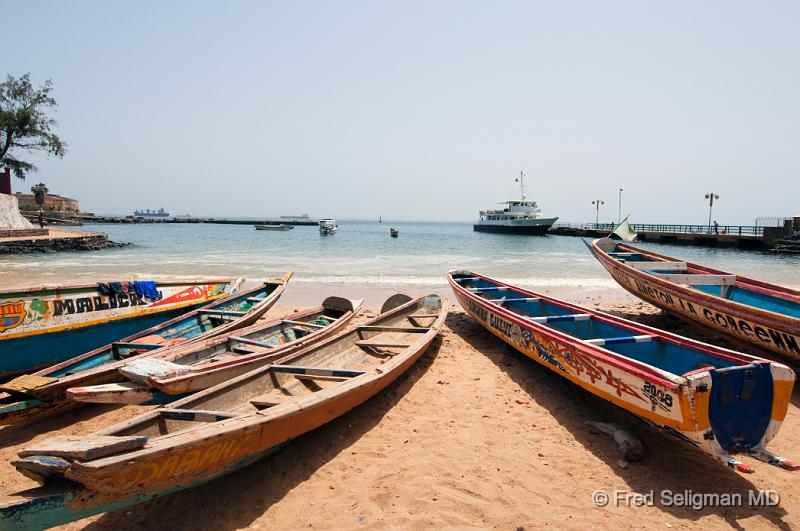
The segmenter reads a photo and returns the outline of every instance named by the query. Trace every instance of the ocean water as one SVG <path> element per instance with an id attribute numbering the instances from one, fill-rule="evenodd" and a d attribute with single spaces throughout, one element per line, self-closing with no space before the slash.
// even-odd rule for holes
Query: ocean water
<path id="1" fill-rule="evenodd" d="M 106 232 L 113 241 L 132 243 L 128 247 L 91 252 L 52 253 L 0 257 L 0 287 L 7 288 L 34 285 L 121 279 L 136 277 L 162 279 L 242 276 L 252 280 L 277 276 L 289 270 L 296 272 L 292 283 L 341 283 L 357 285 L 410 286 L 443 285 L 446 271 L 453 269 L 468 269 L 532 288 L 589 289 L 616 288 L 616 284 L 590 254 L 580 238 L 560 236 L 536 237 L 475 233 L 470 223 L 434 223 L 341 221 L 336 235 L 321 236 L 315 227 L 298 227 L 286 232 L 258 231 L 248 225 L 182 224 L 88 225 L 83 229 Z M 800 257 L 778 256 L 760 252 L 668 245 L 640 244 L 665 254 L 773 283 L 800 289 Z M 399 238 L 389 238 L 389 226 L 400 229 Z"/>

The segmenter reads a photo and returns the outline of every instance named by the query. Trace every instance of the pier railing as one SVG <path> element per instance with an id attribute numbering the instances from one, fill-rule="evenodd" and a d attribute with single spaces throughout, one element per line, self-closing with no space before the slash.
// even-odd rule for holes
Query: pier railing
<path id="1" fill-rule="evenodd" d="M 716 226 L 702 225 L 670 224 L 630 224 L 631 228 L 636 232 L 642 233 L 647 232 L 684 234 L 738 235 L 739 236 L 763 236 L 764 232 L 764 226 L 742 226 L 720 225 Z M 616 228 L 616 224 L 588 224 L 587 228 L 592 230 L 607 231 L 611 232 Z"/>

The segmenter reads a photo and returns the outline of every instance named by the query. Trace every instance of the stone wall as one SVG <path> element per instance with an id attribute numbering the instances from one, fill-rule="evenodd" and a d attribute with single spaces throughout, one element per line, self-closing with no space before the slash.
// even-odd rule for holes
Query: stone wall
<path id="1" fill-rule="evenodd" d="M 45 200 L 42 209 L 46 211 L 67 212 L 79 212 L 79 205 L 77 200 L 49 193 L 45 196 Z M 35 201 L 33 194 L 25 194 L 17 192 L 15 196 L 18 200 L 20 208 L 27 210 L 38 210 L 39 208 Z"/>

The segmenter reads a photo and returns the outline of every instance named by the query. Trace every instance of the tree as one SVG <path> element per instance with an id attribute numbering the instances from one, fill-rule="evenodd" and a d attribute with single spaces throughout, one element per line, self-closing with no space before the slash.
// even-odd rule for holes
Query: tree
<path id="1" fill-rule="evenodd" d="M 65 154 L 67 146 L 52 130 L 58 123 L 47 115 L 47 111 L 57 107 L 57 103 L 51 94 L 52 90 L 52 80 L 47 80 L 39 88 L 33 88 L 29 72 L 17 79 L 9 75 L 6 81 L 0 84 L 0 164 L 11 169 L 16 177 L 24 180 L 27 173 L 37 171 L 35 164 L 18 159 L 15 152 L 22 151 L 32 152 L 43 151 L 49 155 L 61 157 Z"/>
<path id="2" fill-rule="evenodd" d="M 49 190 L 44 183 L 41 182 L 31 187 L 31 192 L 33 193 L 36 203 L 41 206 L 44 202 L 45 196 Z"/>

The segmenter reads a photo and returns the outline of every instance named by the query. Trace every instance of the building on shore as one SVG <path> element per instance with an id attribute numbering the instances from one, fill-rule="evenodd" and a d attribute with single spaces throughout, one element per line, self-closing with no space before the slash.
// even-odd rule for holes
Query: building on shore
<path id="1" fill-rule="evenodd" d="M 72 213 L 79 213 L 79 204 L 77 200 L 54 194 L 48 193 L 45 197 L 44 203 L 41 208 L 45 211 Z M 15 195 L 18 201 L 20 210 L 38 210 L 39 208 L 35 201 L 33 194 L 25 194 L 18 192 Z"/>

